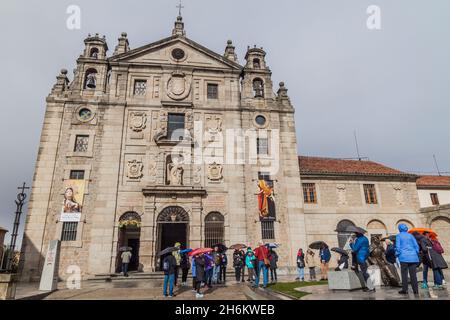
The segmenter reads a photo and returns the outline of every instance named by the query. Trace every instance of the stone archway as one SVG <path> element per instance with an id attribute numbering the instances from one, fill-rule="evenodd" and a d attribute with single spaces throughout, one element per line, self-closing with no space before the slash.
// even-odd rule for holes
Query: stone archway
<path id="1" fill-rule="evenodd" d="M 132 256 L 129 265 L 129 271 L 139 271 L 139 253 L 140 247 L 141 225 L 141 218 L 139 214 L 133 211 L 130 211 L 123 214 L 119 219 L 118 227 L 119 229 L 118 236 L 117 249 L 116 268 L 116 272 L 121 272 L 121 248 L 127 247 L 131 248 Z"/>
<path id="2" fill-rule="evenodd" d="M 168 247 L 174 246 L 176 242 L 180 243 L 182 248 L 187 248 L 189 241 L 189 215 L 184 208 L 177 206 L 168 206 L 161 211 L 157 218 L 157 253 Z M 156 256 L 155 266 L 157 271 L 162 269 L 162 263 L 164 256 L 160 257 Z"/>
<path id="3" fill-rule="evenodd" d="M 444 250 L 444 254 L 443 255 L 446 261 L 450 261 L 450 218 L 442 216 L 438 216 L 431 222 L 430 226 L 438 235 L 438 239 L 442 246 Z"/>

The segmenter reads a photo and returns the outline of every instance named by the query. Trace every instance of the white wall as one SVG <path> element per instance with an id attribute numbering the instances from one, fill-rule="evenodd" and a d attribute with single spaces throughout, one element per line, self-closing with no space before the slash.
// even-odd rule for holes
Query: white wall
<path id="1" fill-rule="evenodd" d="M 449 204 L 450 204 L 450 190 L 446 190 L 426 189 L 419 189 L 418 192 L 419 196 L 420 206 L 423 208 L 432 206 L 431 198 L 430 194 L 433 193 L 437 193 L 440 205 Z"/>

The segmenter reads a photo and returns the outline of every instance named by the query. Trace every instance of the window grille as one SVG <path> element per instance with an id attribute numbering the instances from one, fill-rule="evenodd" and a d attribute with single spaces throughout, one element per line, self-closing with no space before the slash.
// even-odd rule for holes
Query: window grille
<path id="1" fill-rule="evenodd" d="M 216 84 L 208 84 L 207 87 L 207 98 L 210 99 L 218 99 L 218 85 Z"/>
<path id="2" fill-rule="evenodd" d="M 146 93 L 147 81 L 145 80 L 136 80 L 134 84 L 134 95 L 139 96 L 144 96 Z"/>
<path id="3" fill-rule="evenodd" d="M 316 188 L 314 183 L 303 183 L 302 186 L 303 187 L 304 201 L 306 203 L 317 203 L 317 199 Z"/>
<path id="4" fill-rule="evenodd" d="M 212 212 L 205 217 L 205 247 L 210 249 L 213 245 L 225 242 L 224 241 L 224 219 L 223 215 L 217 212 Z"/>
<path id="5" fill-rule="evenodd" d="M 88 150 L 89 136 L 87 135 L 77 135 L 75 141 L 74 151 L 77 152 L 87 152 Z"/>
<path id="6" fill-rule="evenodd" d="M 62 230 L 61 241 L 75 241 L 76 239 L 77 232 L 78 222 L 63 222 Z"/>
<path id="7" fill-rule="evenodd" d="M 262 239 L 265 240 L 273 240 L 275 239 L 274 222 L 275 221 L 261 221 L 261 227 Z"/>
<path id="8" fill-rule="evenodd" d="M 170 140 L 183 140 L 185 124 L 185 115 L 183 114 L 169 114 L 168 117 L 168 130 L 167 132 L 169 141 Z"/>
<path id="9" fill-rule="evenodd" d="M 70 179 L 75 180 L 83 180 L 84 178 L 85 171 L 83 170 L 71 170 L 70 173 Z"/>
<path id="10" fill-rule="evenodd" d="M 367 204 L 377 204 L 377 198 L 376 194 L 375 185 L 371 184 L 364 184 L 364 189 L 365 199 Z"/>

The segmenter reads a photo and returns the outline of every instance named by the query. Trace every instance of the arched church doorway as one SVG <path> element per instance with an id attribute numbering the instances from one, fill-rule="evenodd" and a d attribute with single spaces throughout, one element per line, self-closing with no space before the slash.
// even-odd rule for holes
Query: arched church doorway
<path id="1" fill-rule="evenodd" d="M 157 243 L 157 253 L 166 248 L 174 246 L 178 241 L 181 245 L 181 248 L 186 248 L 188 244 L 189 215 L 182 207 L 176 206 L 166 207 L 158 216 L 157 221 L 158 242 Z M 162 270 L 162 263 L 165 256 L 156 256 L 156 270 Z"/>
<path id="2" fill-rule="evenodd" d="M 135 212 L 126 212 L 120 217 L 119 222 L 118 243 L 116 263 L 116 272 L 121 272 L 121 255 L 124 250 L 128 247 L 132 254 L 128 268 L 129 271 L 137 271 L 139 268 L 139 254 L 140 244 L 141 218 L 139 214 Z"/>

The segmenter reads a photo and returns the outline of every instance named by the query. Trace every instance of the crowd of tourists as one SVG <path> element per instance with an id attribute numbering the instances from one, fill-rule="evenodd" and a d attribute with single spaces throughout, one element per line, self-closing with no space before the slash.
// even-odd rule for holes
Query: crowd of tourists
<path id="1" fill-rule="evenodd" d="M 163 295 L 167 297 L 175 297 L 174 288 L 178 286 L 185 287 L 191 286 L 197 298 L 203 298 L 204 294 L 207 289 L 211 289 L 214 285 L 223 285 L 227 283 L 227 270 L 229 263 L 226 251 L 229 249 L 222 245 L 217 245 L 210 249 L 188 249 L 182 250 L 179 243 L 176 243 L 174 249 L 179 247 L 179 250 L 173 250 L 164 254 L 162 266 L 164 273 Z M 253 287 L 259 287 L 262 273 L 263 288 L 266 288 L 269 283 L 269 274 L 271 283 L 276 283 L 278 279 L 277 270 L 278 255 L 273 247 L 261 241 L 255 249 L 242 245 L 231 246 L 230 249 L 233 250 L 231 266 L 234 270 L 234 279 L 235 283 L 249 282 Z M 190 271 L 192 281 L 191 285 L 187 280 Z M 181 282 L 177 280 L 181 269 Z"/>
<path id="2" fill-rule="evenodd" d="M 269 281 L 275 284 L 278 280 L 277 270 L 278 256 L 275 250 L 278 244 L 266 244 L 260 240 L 257 247 L 253 249 L 245 245 L 234 245 L 229 248 L 222 244 L 216 245 L 212 248 L 194 249 L 181 249 L 181 244 L 177 242 L 173 247 L 165 249 L 160 253 L 164 275 L 163 294 L 167 297 L 174 297 L 174 287 L 191 287 L 197 298 L 202 298 L 207 290 L 214 286 L 227 283 L 227 269 L 229 265 L 227 250 L 233 250 L 231 266 L 234 270 L 234 277 L 235 283 L 247 282 L 255 288 L 259 287 L 262 273 L 262 287 L 267 288 Z M 396 269 L 400 270 L 402 288 L 398 293 L 403 295 L 408 294 L 409 283 L 415 296 L 419 291 L 419 285 L 417 277 L 418 268 L 422 264 L 422 289 L 428 289 L 429 271 L 433 274 L 434 290 L 444 290 L 445 280 L 443 270 L 448 267 L 443 256 L 444 251 L 437 237 L 436 233 L 431 230 L 423 229 L 419 232 L 415 229 L 408 231 L 408 227 L 404 223 L 398 226 L 399 234 L 381 239 L 385 242 L 382 252 L 382 258 L 398 277 Z M 327 280 L 332 251 L 338 253 L 337 265 L 334 271 L 340 271 L 349 268 L 362 275 L 365 287 L 362 289 L 367 292 L 375 292 L 375 287 L 371 280 L 368 272 L 370 256 L 373 251 L 363 229 L 355 227 L 347 242 L 348 250 L 336 248 L 329 249 L 327 244 L 322 241 L 317 241 L 309 246 L 305 253 L 303 249 L 298 250 L 296 259 L 297 271 L 296 281 L 306 281 L 305 270 L 309 276 L 308 281 Z M 132 254 L 128 251 L 122 252 L 123 274 L 128 277 L 127 267 Z M 316 268 L 320 268 L 320 280 L 316 275 Z M 189 274 L 191 275 L 192 283 L 188 283 Z M 351 267 L 350 262 L 349 253 L 351 253 Z M 178 279 L 181 272 L 181 281 Z"/>

